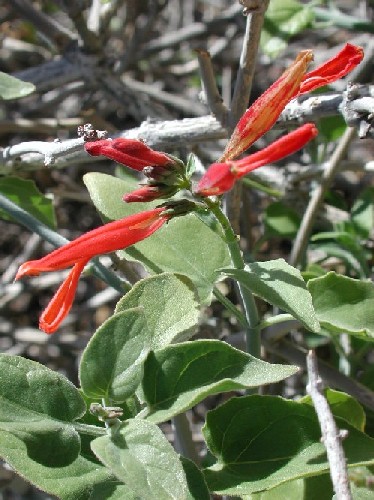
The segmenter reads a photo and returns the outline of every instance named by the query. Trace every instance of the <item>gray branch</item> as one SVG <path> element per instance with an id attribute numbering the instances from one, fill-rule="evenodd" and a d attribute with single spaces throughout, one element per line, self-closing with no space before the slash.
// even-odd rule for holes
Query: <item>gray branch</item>
<path id="1" fill-rule="evenodd" d="M 313 121 L 324 116 L 341 114 L 350 120 L 350 125 L 354 126 L 360 130 L 363 123 L 369 126 L 371 122 L 374 108 L 374 93 L 372 87 L 359 87 L 358 97 L 355 86 L 354 99 L 348 99 L 346 93 L 340 94 L 321 95 L 300 101 L 294 100 L 286 107 L 275 127 L 283 127 L 289 124 L 300 124 L 307 121 Z M 208 141 L 216 141 L 227 137 L 227 132 L 220 124 L 216 118 L 210 115 L 206 115 L 201 117 L 157 122 L 153 121 L 144 121 L 139 127 L 119 133 L 118 136 L 145 140 L 150 147 L 161 150 L 174 149 L 180 147 L 188 147 Z M 55 168 L 63 168 L 72 163 L 81 164 L 101 160 L 87 155 L 83 149 L 83 139 L 71 139 L 63 142 L 44 142 L 40 141 L 24 142 L 17 145 L 10 146 L 0 151 L 0 174 L 5 174 L 17 171 L 39 169 L 46 165 L 51 165 Z M 366 135 L 371 135 L 373 127 L 366 129 Z M 347 94 L 351 94 L 353 90 L 348 90 Z"/>
<path id="2" fill-rule="evenodd" d="M 342 439 L 348 435 L 346 431 L 339 430 L 337 427 L 328 403 L 323 392 L 323 384 L 318 372 L 316 357 L 314 351 L 309 351 L 307 358 L 307 365 L 309 381 L 307 387 L 307 391 L 313 402 L 318 418 L 322 433 L 323 442 L 326 448 L 330 469 L 330 473 L 337 500 L 352 500 L 352 495 L 350 489 L 346 460 L 342 444 Z"/>

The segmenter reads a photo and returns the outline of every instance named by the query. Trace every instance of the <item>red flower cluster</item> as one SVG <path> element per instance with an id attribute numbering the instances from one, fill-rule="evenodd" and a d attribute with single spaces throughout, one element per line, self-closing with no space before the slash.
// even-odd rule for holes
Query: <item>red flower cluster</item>
<path id="1" fill-rule="evenodd" d="M 231 189 L 236 180 L 253 170 L 270 162 L 276 161 L 300 149 L 318 133 L 313 124 L 306 124 L 274 142 L 263 150 L 239 160 L 233 160 L 238 156 L 267 131 L 271 128 L 288 102 L 297 96 L 331 82 L 346 75 L 362 60 L 363 53 L 361 48 L 347 44 L 339 54 L 312 72 L 306 73 L 307 67 L 312 58 L 312 51 L 301 52 L 294 62 L 283 74 L 243 115 L 233 133 L 219 162 L 211 165 L 198 184 L 196 193 L 202 196 L 219 195 Z M 40 259 L 27 262 L 20 266 L 15 279 L 28 275 L 37 275 L 41 272 L 63 269 L 73 266 L 71 271 L 52 299 L 40 318 L 40 328 L 48 333 L 53 333 L 61 323 L 71 308 L 79 278 L 86 264 L 92 257 L 122 249 L 141 241 L 151 235 L 173 216 L 182 215 L 193 209 L 195 203 L 181 203 L 170 203 L 168 208 L 160 207 L 115 221 L 89 232 Z M 85 143 L 85 150 L 93 156 L 103 155 L 138 171 L 142 171 L 148 178 L 148 184 L 125 196 L 125 201 L 149 201 L 157 198 L 170 196 L 186 184 L 184 167 L 179 160 L 173 158 L 162 152 L 154 151 L 141 141 L 137 140 L 120 138 L 111 140 L 102 140 Z"/>
<path id="2" fill-rule="evenodd" d="M 363 52 L 361 48 L 348 43 L 337 55 L 313 71 L 306 74 L 307 67 L 313 57 L 311 50 L 301 52 L 290 66 L 273 85 L 262 94 L 242 116 L 235 129 L 219 162 L 210 166 L 200 181 L 195 192 L 203 196 L 220 195 L 232 188 L 235 181 L 252 170 L 271 162 L 276 161 L 300 149 L 316 135 L 317 131 L 312 124 L 305 125 L 278 140 L 260 152 L 238 161 L 230 161 L 237 157 L 272 127 L 285 107 L 293 98 L 332 82 L 348 74 L 363 59 Z"/>
<path id="3" fill-rule="evenodd" d="M 147 202 L 162 198 L 168 198 L 177 192 L 183 186 L 184 178 L 181 176 L 183 164 L 178 160 L 169 156 L 164 153 L 152 150 L 143 141 L 132 139 L 118 138 L 113 140 L 108 139 L 85 143 L 84 147 L 87 152 L 94 156 L 104 156 L 135 170 L 143 172 L 148 178 L 146 184 L 130 193 L 124 195 L 123 200 L 127 202 Z"/>

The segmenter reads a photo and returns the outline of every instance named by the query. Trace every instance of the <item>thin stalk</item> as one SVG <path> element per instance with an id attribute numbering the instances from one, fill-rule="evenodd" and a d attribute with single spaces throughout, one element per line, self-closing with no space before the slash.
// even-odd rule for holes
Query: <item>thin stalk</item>
<path id="1" fill-rule="evenodd" d="M 252 293 L 238 281 L 237 284 L 244 310 L 247 323 L 245 330 L 246 336 L 247 352 L 256 358 L 260 358 L 261 354 L 261 344 L 259 322 L 259 318 L 256 304 Z M 243 270 L 245 266 L 237 238 L 228 219 L 222 211 L 218 202 L 214 202 L 208 198 L 204 198 L 205 203 L 220 223 L 224 233 L 226 241 L 233 265 L 236 269 Z"/>
<path id="2" fill-rule="evenodd" d="M 286 313 L 283 314 L 281 314 L 274 316 L 270 317 L 264 320 L 260 323 L 260 328 L 261 330 L 268 327 L 278 324 L 294 320 L 296 319 L 290 314 Z"/>
<path id="3" fill-rule="evenodd" d="M 75 422 L 73 422 L 73 425 L 76 431 L 83 434 L 94 436 L 99 436 L 106 435 L 107 431 L 105 427 L 100 427 L 92 425 Z"/>
<path id="4" fill-rule="evenodd" d="M 308 244 L 309 239 L 318 211 L 338 169 L 339 165 L 356 133 L 354 128 L 348 127 L 345 131 L 328 164 L 323 173 L 320 183 L 313 192 L 310 198 L 307 208 L 305 212 L 293 245 L 289 260 L 290 264 L 296 267 L 304 257 L 305 252 Z"/>
<path id="5" fill-rule="evenodd" d="M 226 297 L 220 291 L 217 287 L 213 287 L 213 293 L 215 297 L 219 300 L 224 307 L 233 314 L 241 325 L 242 327 L 247 328 L 248 324 L 245 317 L 239 309 Z"/>
<path id="6" fill-rule="evenodd" d="M 172 424 L 174 428 L 175 436 L 175 445 L 176 451 L 185 457 L 191 460 L 196 464 L 199 465 L 200 461 L 193 438 L 189 420 L 185 412 L 172 418 Z"/>

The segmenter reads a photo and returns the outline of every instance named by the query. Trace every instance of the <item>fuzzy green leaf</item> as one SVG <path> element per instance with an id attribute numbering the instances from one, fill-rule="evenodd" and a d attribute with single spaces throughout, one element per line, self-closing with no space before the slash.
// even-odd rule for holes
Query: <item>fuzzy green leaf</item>
<path id="1" fill-rule="evenodd" d="M 92 399 L 106 398 L 115 403 L 121 403 L 134 394 L 142 378 L 143 364 L 150 349 L 150 334 L 142 308 L 125 310 L 113 316 L 103 323 L 90 340 L 82 356 L 80 367 L 80 379 L 83 392 Z"/>
<path id="2" fill-rule="evenodd" d="M 318 332 L 320 328 L 319 323 L 314 310 L 311 296 L 299 271 L 295 268 L 291 266 L 282 259 L 278 259 L 265 262 L 256 262 L 246 265 L 244 270 L 230 269 L 222 269 L 224 273 L 240 282 L 254 294 L 271 304 L 276 306 L 289 313 L 311 331 Z"/>
<path id="3" fill-rule="evenodd" d="M 321 277 L 309 280 L 308 284 L 308 288 L 313 298 L 313 305 L 319 320 L 324 329 L 334 334 L 345 332 L 352 335 L 356 335 L 368 340 L 374 339 L 374 284 L 370 281 L 357 280 L 345 276 L 339 275 L 334 272 L 330 272 Z"/>
<path id="4" fill-rule="evenodd" d="M 211 340 L 201 340 L 169 346 L 160 350 L 150 353 L 144 366 L 143 388 L 144 396 L 148 406 L 148 420 L 155 422 L 165 421 L 193 406 L 209 395 L 260 386 L 282 380 L 298 371 L 297 367 L 286 365 L 276 365 L 264 362 L 236 349 L 221 341 Z"/>
<path id="5" fill-rule="evenodd" d="M 96 484 L 104 483 L 111 478 L 111 474 L 103 467 L 80 456 L 80 439 L 72 423 L 86 412 L 86 406 L 78 390 L 63 376 L 35 362 L 16 356 L 0 355 L 0 456 L 20 474 L 39 488 L 64 500 L 88 500 Z"/>
<path id="6" fill-rule="evenodd" d="M 345 393 L 331 389 L 327 389 L 325 392 L 325 396 L 328 402 L 334 416 L 342 418 L 357 429 L 364 432 L 366 419 L 365 413 L 361 405 L 351 396 Z M 314 405 L 309 395 L 297 401 L 300 403 Z"/>
<path id="7" fill-rule="evenodd" d="M 157 500 L 187 500 L 187 483 L 183 468 L 178 456 L 159 428 L 153 424 L 140 419 L 132 419 L 123 423 L 118 431 L 114 432 L 112 436 L 103 436 L 96 439 L 91 443 L 92 450 L 105 465 L 122 481 L 129 487 L 138 498 L 157 498 Z"/>
<path id="8" fill-rule="evenodd" d="M 186 340 L 191 336 L 198 322 L 199 312 L 196 292 L 190 280 L 185 276 L 168 273 L 164 273 L 138 281 L 133 287 L 117 304 L 115 313 L 141 306 L 146 317 L 147 327 L 152 333 L 151 348 L 155 349 L 163 347 L 171 343 Z"/>
<path id="9" fill-rule="evenodd" d="M 271 204 L 266 208 L 264 216 L 264 221 L 267 234 L 282 237 L 290 237 L 295 236 L 300 225 L 300 217 L 293 209 L 287 206 L 282 201 L 278 201 Z"/>
<path id="10" fill-rule="evenodd" d="M 187 500 L 210 500 L 210 494 L 203 475 L 201 471 L 194 462 L 180 455 L 180 460 L 182 464 L 184 472 L 186 477 L 188 489 L 187 496 Z"/>
<path id="11" fill-rule="evenodd" d="M 217 463 L 205 470 L 205 477 L 210 490 L 220 494 L 237 495 L 244 495 L 270 489 L 285 482 L 328 472 L 329 466 L 324 445 L 320 442 L 321 432 L 318 420 L 313 407 L 277 397 L 256 395 L 239 398 L 234 398 L 208 413 L 203 432 L 210 450 L 217 458 Z M 346 421 L 336 418 L 338 426 L 348 430 L 348 438 L 342 441 L 348 465 L 352 466 L 374 464 L 374 440 L 351 426 Z"/>
<path id="12" fill-rule="evenodd" d="M 360 235 L 365 238 L 368 238 L 373 228 L 374 224 L 374 187 L 370 187 L 363 191 L 357 199 L 351 210 L 351 220 L 355 228 Z"/>

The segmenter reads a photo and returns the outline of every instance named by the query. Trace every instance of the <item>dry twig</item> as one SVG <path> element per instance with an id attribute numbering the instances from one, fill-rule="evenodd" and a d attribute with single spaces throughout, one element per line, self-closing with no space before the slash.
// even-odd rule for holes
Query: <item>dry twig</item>
<path id="1" fill-rule="evenodd" d="M 327 401 L 323 392 L 323 385 L 318 373 L 317 361 L 314 351 L 309 351 L 307 358 L 307 364 L 309 381 L 306 389 L 312 400 L 316 411 L 322 432 L 323 442 L 326 448 L 330 469 L 330 473 L 337 500 L 352 500 L 352 495 L 350 489 L 346 460 L 342 444 L 342 440 L 347 436 L 347 432 L 338 429 Z"/>

